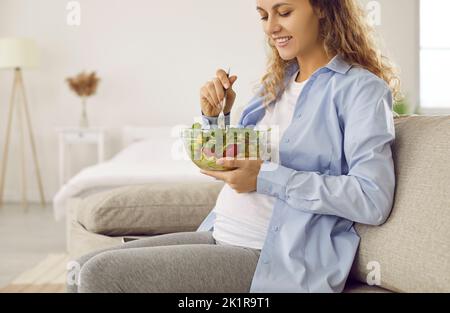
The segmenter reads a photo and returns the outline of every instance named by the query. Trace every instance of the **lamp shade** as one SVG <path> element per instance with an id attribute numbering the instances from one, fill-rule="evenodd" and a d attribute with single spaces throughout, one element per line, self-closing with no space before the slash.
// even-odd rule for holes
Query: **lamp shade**
<path id="1" fill-rule="evenodd" d="M 0 38 L 0 68 L 29 68 L 38 66 L 38 50 L 36 44 L 33 40 L 25 38 Z"/>

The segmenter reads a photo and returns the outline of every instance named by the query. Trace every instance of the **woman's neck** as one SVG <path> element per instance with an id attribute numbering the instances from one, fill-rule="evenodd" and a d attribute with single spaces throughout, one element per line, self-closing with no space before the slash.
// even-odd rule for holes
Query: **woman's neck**
<path id="1" fill-rule="evenodd" d="M 307 53 L 297 56 L 297 61 L 299 65 L 300 72 L 296 79 L 296 82 L 302 82 L 306 80 L 318 69 L 324 66 L 329 63 L 332 58 L 328 56 L 322 46 Z"/>

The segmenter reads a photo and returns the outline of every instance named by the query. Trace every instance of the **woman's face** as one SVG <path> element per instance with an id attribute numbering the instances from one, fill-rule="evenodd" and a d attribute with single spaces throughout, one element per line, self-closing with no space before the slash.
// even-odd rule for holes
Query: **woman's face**
<path id="1" fill-rule="evenodd" d="M 257 10 L 260 14 L 264 31 L 271 40 L 272 44 L 276 46 L 280 56 L 284 60 L 290 60 L 299 56 L 305 54 L 318 44 L 319 22 L 319 18 L 313 9 L 309 0 L 257 0 Z"/>

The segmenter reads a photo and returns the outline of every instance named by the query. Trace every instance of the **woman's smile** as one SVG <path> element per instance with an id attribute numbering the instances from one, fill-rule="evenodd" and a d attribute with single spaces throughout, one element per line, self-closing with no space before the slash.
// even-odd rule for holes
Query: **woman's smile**
<path id="1" fill-rule="evenodd" d="M 283 48 L 287 46 L 288 46 L 291 41 L 293 37 L 291 36 L 285 36 L 283 37 L 279 37 L 274 39 L 278 48 Z"/>

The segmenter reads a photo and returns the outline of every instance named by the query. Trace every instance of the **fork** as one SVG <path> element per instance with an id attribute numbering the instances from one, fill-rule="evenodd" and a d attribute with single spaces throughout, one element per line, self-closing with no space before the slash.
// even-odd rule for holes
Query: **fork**
<path id="1" fill-rule="evenodd" d="M 226 128 L 225 122 L 224 109 L 226 104 L 227 94 L 227 89 L 225 89 L 224 92 L 224 98 L 221 104 L 221 110 L 219 114 L 218 120 L 218 124 L 219 128 L 224 129 Z M 227 74 L 228 79 L 230 75 L 230 68 L 229 68 Z"/>

